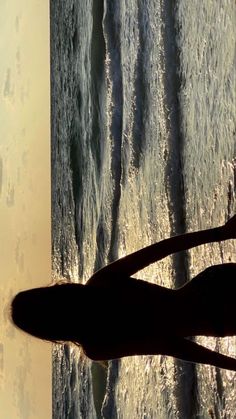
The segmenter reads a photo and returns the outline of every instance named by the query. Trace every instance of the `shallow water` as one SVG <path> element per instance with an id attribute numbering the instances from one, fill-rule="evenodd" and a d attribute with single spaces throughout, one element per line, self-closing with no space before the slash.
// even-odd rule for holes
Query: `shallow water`
<path id="1" fill-rule="evenodd" d="M 235 6 L 232 1 L 216 2 L 178 0 L 175 10 L 171 1 L 108 1 L 94 3 L 90 0 L 76 2 L 59 0 L 51 3 L 52 138 L 53 269 L 55 280 L 60 277 L 85 282 L 95 270 L 117 257 L 173 234 L 223 223 L 235 210 L 235 19 Z M 235 407 L 235 374 L 206 366 L 195 366 L 164 357 L 136 357 L 109 363 L 105 399 L 100 413 L 102 396 L 97 383 L 104 383 L 104 376 L 91 370 L 92 362 L 80 358 L 77 349 L 55 347 L 53 359 L 54 369 L 54 418 L 91 418 L 95 417 L 120 418 L 233 418 Z M 230 242 L 218 245 L 203 246 L 188 253 L 168 258 L 139 273 L 139 277 L 170 287 L 178 286 L 209 265 L 236 259 L 234 243 Z M 204 343 L 212 348 L 216 346 L 226 353 L 235 354 L 235 339 L 204 339 Z"/>

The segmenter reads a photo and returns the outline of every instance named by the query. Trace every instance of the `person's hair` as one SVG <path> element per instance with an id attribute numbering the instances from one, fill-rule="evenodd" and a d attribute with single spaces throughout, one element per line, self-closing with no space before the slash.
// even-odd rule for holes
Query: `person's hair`
<path id="1" fill-rule="evenodd" d="M 84 286 L 79 284 L 73 284 L 69 283 L 32 289 L 20 292 L 13 299 L 11 305 L 11 317 L 14 324 L 22 330 L 38 338 L 57 343 L 73 342 L 77 345 L 83 343 L 85 337 L 84 332 L 83 322 L 76 327 L 74 322 L 79 320 L 79 307 L 83 311 L 83 295 L 79 298 Z M 71 315 L 71 321 L 67 320 Z M 73 318 L 76 313 L 77 319 Z"/>

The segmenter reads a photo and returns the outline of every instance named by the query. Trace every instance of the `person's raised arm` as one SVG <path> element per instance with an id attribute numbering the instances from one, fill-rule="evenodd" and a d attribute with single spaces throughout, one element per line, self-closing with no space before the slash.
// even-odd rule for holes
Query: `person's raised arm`
<path id="1" fill-rule="evenodd" d="M 128 276 L 130 276 L 141 270 L 151 264 L 171 254 L 193 248 L 197 246 L 213 242 L 217 242 L 229 239 L 236 238 L 236 214 L 223 226 L 180 235 L 172 237 L 146 247 L 115 261 L 98 271 L 95 275 L 114 274 L 122 274 Z"/>

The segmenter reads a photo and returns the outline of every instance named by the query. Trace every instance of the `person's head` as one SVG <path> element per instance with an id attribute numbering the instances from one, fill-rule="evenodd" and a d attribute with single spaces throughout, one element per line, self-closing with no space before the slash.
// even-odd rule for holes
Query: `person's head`
<path id="1" fill-rule="evenodd" d="M 83 325 L 78 325 L 79 315 L 79 308 L 82 308 L 83 302 L 83 292 L 84 286 L 76 284 L 63 284 L 46 287 L 32 289 L 20 292 L 15 296 L 11 304 L 11 316 L 14 324 L 19 328 L 35 337 L 54 342 L 62 342 L 69 341 L 82 343 L 83 337 Z M 73 310 L 75 306 L 75 296 L 76 298 L 76 308 L 78 316 L 77 321 L 78 326 L 76 328 Z"/>

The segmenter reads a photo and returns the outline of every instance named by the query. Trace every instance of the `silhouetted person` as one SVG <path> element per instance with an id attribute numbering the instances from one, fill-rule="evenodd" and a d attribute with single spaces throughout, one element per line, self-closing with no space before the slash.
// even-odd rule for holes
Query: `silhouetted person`
<path id="1" fill-rule="evenodd" d="M 168 355 L 188 361 L 212 365 L 236 371 L 236 359 L 212 351 L 188 339 L 191 336 L 229 336 L 236 335 L 236 317 L 235 313 L 236 289 L 236 263 L 229 263 L 209 267 L 179 289 L 173 290 L 141 280 L 131 278 L 133 274 L 147 266 L 171 254 L 204 244 L 236 238 L 236 215 L 223 226 L 172 237 L 137 251 L 110 264 L 95 273 L 85 285 L 69 283 L 24 291 L 17 294 L 12 303 L 12 320 L 20 328 L 36 337 L 54 342 L 72 342 L 81 345 L 86 355 L 93 360 L 107 360 L 135 355 L 156 354 Z"/>

